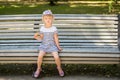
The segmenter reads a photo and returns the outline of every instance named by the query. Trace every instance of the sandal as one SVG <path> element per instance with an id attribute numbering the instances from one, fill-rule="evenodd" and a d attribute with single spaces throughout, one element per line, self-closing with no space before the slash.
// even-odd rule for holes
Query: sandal
<path id="1" fill-rule="evenodd" d="M 32 76 L 35 78 L 39 78 L 41 70 L 38 71 L 37 69 L 33 74 Z"/>
<path id="2" fill-rule="evenodd" d="M 64 73 L 62 69 L 57 68 L 59 73 L 60 78 L 61 77 L 64 77 Z"/>
<path id="3" fill-rule="evenodd" d="M 59 72 L 59 76 L 64 77 L 64 72 L 62 71 L 63 72 Z"/>

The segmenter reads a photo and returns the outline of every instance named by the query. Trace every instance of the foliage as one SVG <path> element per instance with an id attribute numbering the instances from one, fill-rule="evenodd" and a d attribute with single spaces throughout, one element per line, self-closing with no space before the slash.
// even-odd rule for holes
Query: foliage
<path id="1" fill-rule="evenodd" d="M 115 6 L 118 5 L 118 0 L 111 0 L 109 4 L 108 5 L 108 12 L 111 13 L 115 11 Z"/>
<path id="2" fill-rule="evenodd" d="M 113 0 L 111 0 L 111 1 L 108 6 L 109 6 L 109 13 L 112 12 L 113 6 Z"/>
<path id="3" fill-rule="evenodd" d="M 67 4 L 60 4 L 55 6 L 51 6 L 46 4 L 32 5 L 31 4 L 25 5 L 17 4 L 13 4 L 11 5 L 6 5 L 8 6 L 2 5 L 0 5 L 0 15 L 13 14 L 41 14 L 44 10 L 49 9 L 51 9 L 52 10 L 54 14 L 109 14 L 109 12 L 108 13 L 108 8 L 107 4 L 106 6 L 96 6 L 84 5 L 80 4 L 82 5 L 79 5 L 75 4 L 77 5 Z M 120 7 L 119 7 L 120 5 L 119 4 L 114 6 L 114 11 L 110 13 L 111 14 L 119 14 L 120 12 Z"/>
<path id="4" fill-rule="evenodd" d="M 56 2 L 61 1 L 76 1 L 76 0 L 35 0 L 36 2 L 29 3 L 31 2 L 26 2 L 28 3 L 26 4 L 23 3 L 25 2 L 18 2 L 14 3 L 6 2 L 0 3 L 1 4 L 0 7 L 0 14 L 38 14 L 43 12 L 41 11 L 44 11 L 46 9 L 50 9 L 54 11 L 54 13 L 63 14 L 119 14 L 120 12 L 120 4 L 117 4 L 118 1 L 120 1 L 120 0 L 107 0 L 108 1 L 111 3 L 107 4 L 106 3 L 100 4 L 95 4 L 95 5 L 92 3 L 73 3 L 75 4 L 67 3 L 69 4 L 64 3 L 60 4 Z M 103 2 L 101 1 L 107 1 L 105 0 L 82 0 L 85 1 L 99 1 Z M 42 5 L 40 1 L 49 1 L 49 5 L 45 4 L 47 3 L 42 3 Z M 78 2 L 79 1 L 81 0 L 77 0 Z M 28 0 L 24 0 L 26 1 L 28 1 Z M 39 2 L 38 4 L 37 1 Z M 23 0 L 21 0 L 23 1 L 25 1 Z M 31 1 L 33 1 L 31 0 L 30 0 Z"/>

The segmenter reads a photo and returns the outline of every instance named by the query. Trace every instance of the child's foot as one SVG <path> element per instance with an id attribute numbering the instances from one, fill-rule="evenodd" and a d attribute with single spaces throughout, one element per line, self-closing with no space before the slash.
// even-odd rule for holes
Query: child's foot
<path id="1" fill-rule="evenodd" d="M 37 69 L 33 74 L 34 79 L 35 78 L 38 78 L 40 75 L 41 69 Z"/>
<path id="2" fill-rule="evenodd" d="M 59 74 L 59 76 L 64 77 L 64 71 L 60 68 L 57 67 Z"/>

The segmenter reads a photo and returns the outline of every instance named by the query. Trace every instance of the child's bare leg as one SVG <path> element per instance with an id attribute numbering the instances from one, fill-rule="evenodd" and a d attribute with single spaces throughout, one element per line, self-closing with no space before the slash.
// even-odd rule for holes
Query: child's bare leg
<path id="1" fill-rule="evenodd" d="M 45 52 L 44 51 L 40 51 L 38 57 L 37 64 L 37 68 L 35 74 L 34 72 L 34 77 L 37 78 L 38 78 L 40 74 L 41 68 L 43 57 L 45 54 Z"/>
<path id="2" fill-rule="evenodd" d="M 58 54 L 58 52 L 53 52 L 52 54 L 55 60 L 56 66 L 57 64 L 57 68 L 59 72 L 60 77 L 61 76 L 64 76 L 64 73 L 61 67 L 61 62 L 60 58 Z"/>
<path id="3" fill-rule="evenodd" d="M 55 60 L 55 62 L 58 68 L 61 68 L 61 62 L 59 57 L 58 52 L 52 52 L 52 54 Z"/>
<path id="4" fill-rule="evenodd" d="M 40 70 L 41 69 L 42 61 L 43 61 L 43 57 L 45 54 L 45 52 L 44 51 L 40 51 L 38 56 L 37 65 L 37 70 Z"/>

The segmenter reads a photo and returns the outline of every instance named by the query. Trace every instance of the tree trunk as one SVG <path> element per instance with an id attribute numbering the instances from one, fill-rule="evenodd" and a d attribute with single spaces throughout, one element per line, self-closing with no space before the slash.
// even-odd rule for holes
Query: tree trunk
<path id="1" fill-rule="evenodd" d="M 55 4 L 53 0 L 50 0 L 49 3 L 49 5 L 54 6 Z"/>

